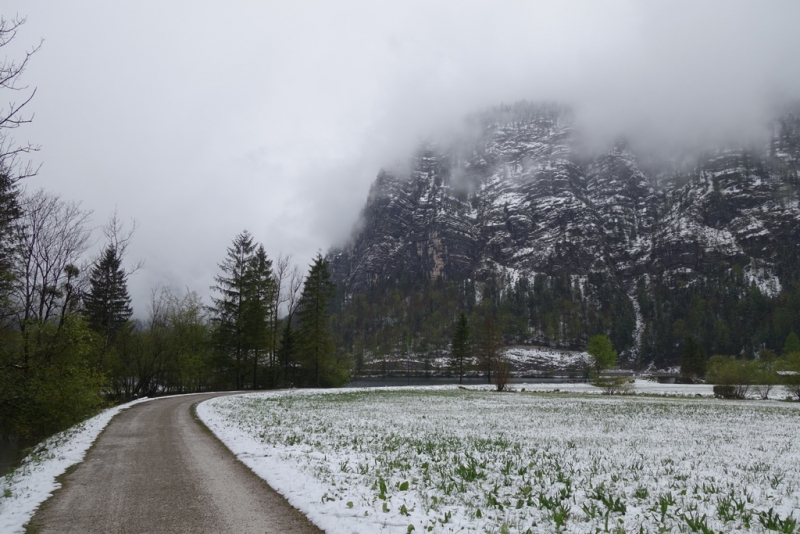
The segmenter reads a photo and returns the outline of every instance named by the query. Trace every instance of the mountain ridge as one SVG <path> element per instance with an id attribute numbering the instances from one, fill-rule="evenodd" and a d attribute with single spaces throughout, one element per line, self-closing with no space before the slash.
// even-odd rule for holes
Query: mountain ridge
<path id="1" fill-rule="evenodd" d="M 459 306 L 470 308 L 489 296 L 496 308 L 514 291 L 525 293 L 525 300 L 542 300 L 546 288 L 581 311 L 545 309 L 529 303 L 527 332 L 503 333 L 507 343 L 538 343 L 557 347 L 580 348 L 590 333 L 609 333 L 632 364 L 669 363 L 675 360 L 673 341 L 651 340 L 658 320 L 680 321 L 679 310 L 657 312 L 663 291 L 685 292 L 686 286 L 725 285 L 747 294 L 753 284 L 766 299 L 773 299 L 796 280 L 800 226 L 799 186 L 800 118 L 791 112 L 776 120 L 772 137 L 765 147 L 719 147 L 698 155 L 688 171 L 666 165 L 642 170 L 635 150 L 622 141 L 592 156 L 579 151 L 572 112 L 560 106 L 520 103 L 471 117 L 474 136 L 447 144 L 425 143 L 413 157 L 409 172 L 382 170 L 373 185 L 362 214 L 363 225 L 346 246 L 328 252 L 334 279 L 340 288 L 341 302 L 399 275 L 431 283 L 439 279 L 474 284 L 475 299 L 466 298 Z M 707 345 L 707 350 L 733 350 L 734 341 Z M 531 315 L 557 315 L 543 320 Z M 703 333 L 683 332 L 703 338 Z"/>

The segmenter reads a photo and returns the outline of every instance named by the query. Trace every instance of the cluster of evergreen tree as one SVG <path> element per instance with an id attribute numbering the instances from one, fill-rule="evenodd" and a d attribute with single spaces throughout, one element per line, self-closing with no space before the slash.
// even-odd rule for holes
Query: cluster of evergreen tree
<path id="1" fill-rule="evenodd" d="M 642 283 L 634 294 L 641 313 L 640 337 L 636 339 L 636 313 L 629 294 L 599 275 L 580 277 L 565 274 L 550 276 L 540 274 L 512 282 L 499 277 L 481 281 L 436 279 L 432 281 L 406 274 L 386 278 L 355 294 L 338 293 L 334 306 L 334 331 L 341 346 L 354 355 L 357 373 L 403 373 L 410 367 L 405 358 L 412 358 L 410 368 L 415 371 L 429 370 L 430 361 L 448 356 L 460 312 L 464 313 L 473 332 L 481 331 L 487 317 L 492 317 L 501 345 L 538 345 L 584 350 L 592 335 L 608 335 L 614 347 L 618 347 L 622 364 L 637 367 L 652 363 L 661 368 L 680 365 L 688 339 L 695 344 L 704 361 L 711 354 L 728 354 L 753 359 L 764 347 L 779 353 L 788 334 L 800 330 L 800 281 L 789 277 L 781 292 L 772 298 L 744 275 L 744 267 L 721 265 L 717 272 L 700 275 L 692 284 L 678 285 L 652 277 L 647 287 Z"/>
<path id="2" fill-rule="evenodd" d="M 272 263 L 261 244 L 257 245 L 246 230 L 235 238 L 224 261 L 219 265 L 221 272 L 216 278 L 214 289 L 217 295 L 212 298 L 211 319 L 214 347 L 221 386 L 239 389 L 247 387 L 254 389 L 293 386 L 308 386 L 315 387 L 339 385 L 349 378 L 349 366 L 347 358 L 336 350 L 332 337 L 330 322 L 330 308 L 334 292 L 327 261 L 319 253 L 315 258 L 304 281 L 296 306 L 290 305 L 284 318 L 280 316 L 280 303 L 293 300 L 291 296 L 283 298 L 279 287 L 280 278 L 273 272 Z M 295 291 L 300 288 L 296 286 L 287 290 Z"/>
<path id="3" fill-rule="evenodd" d="M 773 297 L 767 295 L 745 277 L 741 265 L 730 268 L 721 267 L 720 272 L 713 276 L 700 277 L 690 286 L 671 288 L 654 280 L 647 292 L 643 286 L 638 293 L 638 300 L 644 320 L 644 327 L 641 339 L 641 357 L 643 361 L 653 361 L 661 367 L 678 364 L 686 341 L 691 338 L 706 355 L 721 354 L 733 355 L 753 359 L 764 347 L 779 353 L 790 331 L 800 331 L 800 281 L 788 282 L 779 294 Z"/>
<path id="4" fill-rule="evenodd" d="M 296 386 L 322 387 L 339 385 L 349 378 L 350 362 L 345 353 L 336 350 L 330 327 L 331 304 L 334 293 L 326 260 L 318 253 L 304 278 L 296 268 L 290 284 L 284 284 L 288 262 L 283 258 L 278 273 L 264 250 L 246 230 L 235 238 L 219 268 L 211 307 L 205 307 L 195 291 L 180 295 L 163 288 L 154 291 L 147 320 L 134 320 L 127 284 L 130 271 L 123 266 L 124 252 L 132 233 L 120 236 L 116 217 L 109 226 L 109 240 L 98 257 L 80 268 L 74 266 L 87 247 L 78 245 L 65 254 L 65 242 L 88 243 L 85 213 L 71 210 L 74 205 L 42 192 L 34 194 L 35 203 L 10 186 L 0 205 L 2 244 L 2 323 L 0 341 L 0 434 L 37 439 L 81 420 L 109 402 L 151 395 L 232 389 L 254 389 Z M 53 239 L 45 239 L 52 229 L 60 230 Z M 42 204 L 53 208 L 43 213 Z M 289 308 L 280 314 L 282 304 Z"/>
<path id="5" fill-rule="evenodd" d="M 480 281 L 438 279 L 431 281 L 408 274 L 400 274 L 376 282 L 361 292 L 351 295 L 338 292 L 334 307 L 334 330 L 341 346 L 354 355 L 357 372 L 380 373 L 404 372 L 408 366 L 403 359 L 413 357 L 412 369 L 419 372 L 432 371 L 430 361 L 449 356 L 454 333 L 463 312 L 471 331 L 475 333 L 471 355 L 480 360 L 477 370 L 488 377 L 492 372 L 485 354 L 489 345 L 492 353 L 499 352 L 502 346 L 532 344 L 583 350 L 591 335 L 608 333 L 615 347 L 631 347 L 636 320 L 633 307 L 625 292 L 590 276 L 588 280 L 566 275 L 549 276 L 538 275 L 530 279 L 520 279 L 513 283 L 500 277 Z"/>

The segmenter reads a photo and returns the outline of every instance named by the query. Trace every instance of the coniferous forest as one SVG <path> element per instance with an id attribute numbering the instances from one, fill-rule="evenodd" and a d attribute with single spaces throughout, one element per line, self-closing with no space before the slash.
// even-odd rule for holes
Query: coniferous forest
<path id="1" fill-rule="evenodd" d="M 626 366 L 637 368 L 652 362 L 656 367 L 663 368 L 679 365 L 686 338 L 695 339 L 707 355 L 724 354 L 754 359 L 761 350 L 768 349 L 780 354 L 789 335 L 800 330 L 800 283 L 795 282 L 773 297 L 765 295 L 735 271 L 720 283 L 699 283 L 680 291 L 663 288 L 652 294 L 641 292 L 637 299 L 644 316 L 649 318 L 641 327 L 639 353 L 631 356 L 637 324 L 633 307 L 625 295 L 609 292 L 599 310 L 583 299 L 568 277 L 536 277 L 533 284 L 524 279 L 501 292 L 470 280 L 405 281 L 399 278 L 372 286 L 362 293 L 346 299 L 340 295 L 333 317 L 334 328 L 346 350 L 352 353 L 358 371 L 364 364 L 388 355 L 403 359 L 408 355 L 419 360 L 418 370 L 429 356 L 449 354 L 457 318 L 462 311 L 467 314 L 477 345 L 487 317 L 496 323 L 503 345 L 543 345 L 583 351 L 591 335 L 607 334 L 616 348 L 627 352 Z M 392 372 L 403 372 L 404 364 L 390 364 Z M 481 301 L 476 300 L 476 284 L 484 288 Z M 373 371 L 381 369 L 372 365 Z"/>

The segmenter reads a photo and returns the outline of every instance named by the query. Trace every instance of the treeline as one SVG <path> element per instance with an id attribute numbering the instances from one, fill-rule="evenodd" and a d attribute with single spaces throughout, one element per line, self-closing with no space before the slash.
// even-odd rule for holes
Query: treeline
<path id="1" fill-rule="evenodd" d="M 0 92 L 25 97 L 0 110 L 0 436 L 17 436 L 27 440 L 37 439 L 77 423 L 107 404 L 141 396 L 214 390 L 339 385 L 349 377 L 349 359 L 336 349 L 330 327 L 330 305 L 334 291 L 326 260 L 318 253 L 306 275 L 282 255 L 274 263 L 246 231 L 236 236 L 219 266 L 211 306 L 205 306 L 196 292 L 177 293 L 164 288 L 154 288 L 146 320 L 134 320 L 127 284 L 129 278 L 142 264 L 125 265 L 125 256 L 137 225 L 125 226 L 114 214 L 103 229 L 102 247 L 92 255 L 94 240 L 89 211 L 46 191 L 24 192 L 20 185 L 38 172 L 25 158 L 39 148 L 31 144 L 17 145 L 8 133 L 32 121 L 26 109 L 36 93 L 19 82 L 38 45 L 18 59 L 0 59 Z M 0 18 L 0 49 L 11 42 L 25 22 L 25 18 Z"/>
<path id="2" fill-rule="evenodd" d="M 374 365 L 392 365 L 384 360 L 389 356 L 415 359 L 415 369 L 425 369 L 431 359 L 447 356 L 459 315 L 464 312 L 476 343 L 482 338 L 499 336 L 504 345 L 536 344 L 583 351 L 590 337 L 597 334 L 607 334 L 616 347 L 631 347 L 636 321 L 633 306 L 625 293 L 599 279 L 566 275 L 552 276 L 539 275 L 514 281 L 498 276 L 481 281 L 436 279 L 431 281 L 409 274 L 400 273 L 376 282 L 361 292 L 350 296 L 340 289 L 334 307 L 334 330 L 343 348 L 354 355 L 356 372 L 383 370 Z"/>
<path id="3" fill-rule="evenodd" d="M 488 316 L 496 323 L 503 345 L 540 345 L 583 351 L 592 335 L 607 335 L 620 352 L 622 365 L 645 368 L 651 362 L 661 368 L 679 365 L 685 340 L 692 337 L 708 355 L 725 354 L 753 360 L 763 348 L 779 353 L 790 331 L 800 332 L 800 281 L 790 273 L 784 273 L 787 282 L 779 294 L 771 298 L 746 276 L 743 265 L 721 266 L 717 271 L 700 275 L 693 283 L 676 287 L 668 281 L 652 277 L 648 285 L 641 283 L 631 295 L 600 275 L 579 276 L 564 274 L 550 276 L 541 274 L 512 281 L 502 276 L 490 276 L 481 281 L 436 279 L 432 281 L 405 273 L 379 280 L 359 293 L 348 294 L 341 288 L 334 305 L 334 330 L 342 347 L 354 355 L 357 372 L 399 371 L 397 359 L 412 358 L 412 369 L 424 369 L 429 360 L 447 355 L 459 313 L 465 313 L 472 331 L 478 335 Z M 641 323 L 637 332 L 637 317 L 632 298 L 639 307 Z"/>
<path id="4" fill-rule="evenodd" d="M 793 330 L 787 337 L 779 354 L 769 348 L 762 349 L 755 359 L 722 355 L 714 355 L 707 359 L 704 348 L 690 336 L 684 340 L 680 364 L 682 380 L 689 382 L 702 379 L 715 385 L 713 390 L 718 397 L 746 399 L 753 392 L 763 399 L 767 399 L 776 385 L 783 385 L 793 395 L 800 399 L 800 339 Z"/>
<path id="5" fill-rule="evenodd" d="M 305 275 L 283 255 L 274 263 L 246 231 L 236 236 L 219 266 L 211 306 L 205 306 L 196 292 L 176 293 L 163 287 L 153 290 L 146 320 L 134 320 L 127 280 L 141 265 L 123 266 L 136 225 L 126 228 L 114 214 L 104 228 L 104 244 L 94 259 L 85 260 L 93 241 L 89 212 L 44 190 L 25 195 L 8 171 L 0 175 L 0 299 L 2 315 L 0 337 L 0 433 L 34 440 L 65 428 L 110 403 L 144 396 L 217 390 L 275 388 L 297 386 L 325 387 L 339 385 L 349 378 L 350 360 L 336 349 L 330 327 L 330 305 L 334 290 L 326 261 L 319 253 Z"/>
<path id="6" fill-rule="evenodd" d="M 219 268 L 221 273 L 215 278 L 213 304 L 209 310 L 210 346 L 216 355 L 213 359 L 217 388 L 253 389 L 300 386 L 325 387 L 340 385 L 349 378 L 350 365 L 348 357 L 336 349 L 330 327 L 330 307 L 334 292 L 327 260 L 318 252 L 304 278 L 296 267 L 291 268 L 287 257 L 279 257 L 275 265 L 268 257 L 262 245 L 255 243 L 246 230 L 235 238 Z"/>
<path id="7" fill-rule="evenodd" d="M 763 348 L 780 354 L 787 336 L 793 331 L 800 332 L 800 271 L 795 264 L 794 271 L 784 270 L 782 291 L 773 298 L 762 292 L 756 284 L 745 276 L 743 265 L 721 266 L 717 272 L 699 278 L 688 287 L 670 288 L 668 284 L 654 280 L 648 289 L 641 285 L 636 295 L 645 321 L 641 341 L 643 361 L 654 361 L 660 368 L 677 364 L 683 349 L 684 339 L 692 337 L 708 355 L 721 354 L 755 359 Z"/>

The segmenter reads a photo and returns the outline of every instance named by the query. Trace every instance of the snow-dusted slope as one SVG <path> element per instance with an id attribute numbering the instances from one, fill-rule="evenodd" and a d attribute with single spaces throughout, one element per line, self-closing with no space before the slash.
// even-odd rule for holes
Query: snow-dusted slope
<path id="1" fill-rule="evenodd" d="M 499 276 L 512 285 L 521 278 L 568 276 L 583 302 L 596 307 L 614 297 L 616 313 L 625 314 L 631 331 L 641 333 L 641 315 L 632 300 L 638 290 L 647 292 L 654 279 L 665 291 L 690 285 L 700 278 L 717 276 L 738 266 L 738 273 L 770 297 L 781 290 L 783 273 L 800 257 L 800 207 L 798 203 L 800 148 L 800 118 L 790 114 L 778 121 L 772 142 L 762 149 L 720 148 L 694 156 L 690 163 L 639 164 L 640 155 L 622 141 L 605 152 L 589 154 L 576 148 L 576 134 L 570 113 L 562 108 L 522 103 L 472 118 L 479 135 L 447 145 L 426 144 L 414 157 L 409 170 L 382 171 L 374 184 L 363 212 L 363 224 L 347 246 L 330 252 L 335 281 L 348 293 L 357 293 L 377 281 L 401 273 L 423 279 L 468 279 L 480 281 Z M 533 342 L 548 342 L 543 334 Z"/>

